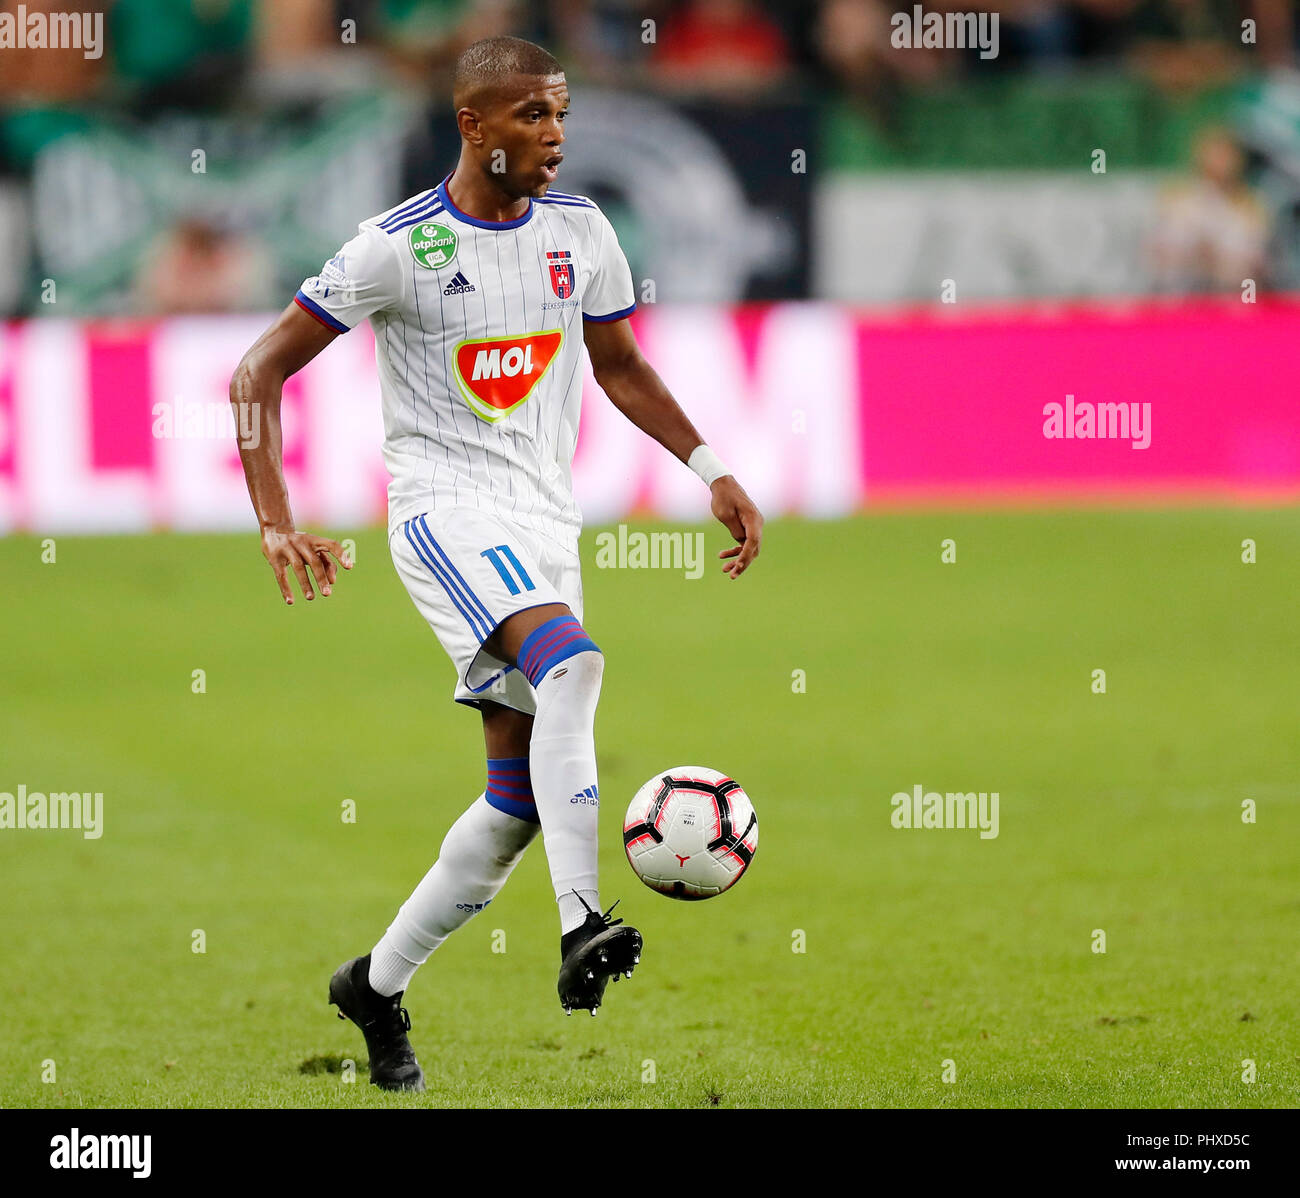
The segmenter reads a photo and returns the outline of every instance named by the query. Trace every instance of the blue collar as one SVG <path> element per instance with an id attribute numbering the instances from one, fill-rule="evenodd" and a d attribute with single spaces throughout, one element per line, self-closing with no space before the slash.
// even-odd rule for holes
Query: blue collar
<path id="1" fill-rule="evenodd" d="M 450 198 L 446 187 L 451 175 L 449 175 L 436 187 L 436 195 L 442 202 L 447 213 L 454 218 L 478 228 L 501 231 L 515 229 L 528 222 L 533 216 L 535 205 L 530 197 L 527 211 L 517 219 L 506 221 L 490 221 L 479 219 L 460 210 Z"/>

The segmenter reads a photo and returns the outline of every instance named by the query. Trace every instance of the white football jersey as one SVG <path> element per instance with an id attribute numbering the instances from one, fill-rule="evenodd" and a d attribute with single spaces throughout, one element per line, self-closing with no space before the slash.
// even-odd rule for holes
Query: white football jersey
<path id="1" fill-rule="evenodd" d="M 632 275 L 609 221 L 590 198 L 552 191 L 512 222 L 487 222 L 462 213 L 450 199 L 443 183 L 359 225 L 359 232 L 295 295 L 296 303 L 336 332 L 346 332 L 368 316 L 375 333 L 385 432 L 384 454 L 389 473 L 389 529 L 424 511 L 460 504 L 492 512 L 568 544 L 575 538 L 582 520 L 571 491 L 571 465 L 579 426 L 584 320 L 607 322 L 629 316 L 635 309 Z"/>

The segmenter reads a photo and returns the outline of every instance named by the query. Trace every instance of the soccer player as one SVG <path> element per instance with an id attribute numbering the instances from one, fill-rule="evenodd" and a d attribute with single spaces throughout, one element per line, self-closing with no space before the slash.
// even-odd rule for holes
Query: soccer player
<path id="1" fill-rule="evenodd" d="M 569 97 L 561 64 L 535 44 L 503 36 L 474 43 L 458 59 L 453 92 L 462 151 L 454 171 L 436 186 L 365 222 L 245 355 L 230 383 L 232 405 L 257 404 L 261 441 L 239 447 L 267 558 L 286 604 L 293 604 L 292 574 L 306 599 L 330 595 L 344 551 L 336 541 L 296 529 L 283 476 L 279 411 L 283 382 L 343 333 L 369 317 L 377 342 L 389 487 L 389 543 L 397 574 L 457 668 L 456 701 L 480 709 L 487 752 L 487 787 L 450 828 L 436 861 L 369 954 L 343 964 L 330 981 L 329 998 L 365 1034 L 372 1082 L 387 1089 L 423 1089 L 424 1077 L 409 1042 L 402 996 L 416 970 L 448 936 L 494 899 L 540 827 L 559 910 L 562 955 L 557 994 L 566 1012 L 599 1007 L 609 978 L 631 973 L 641 954 L 641 934 L 600 910 L 597 880 L 598 791 L 593 730 L 605 659 L 584 628 L 578 542 L 580 516 L 569 485 L 578 425 L 584 343 L 598 383 L 623 414 L 701 476 L 711 490 L 711 509 L 738 543 L 719 553 L 724 573 L 737 580 L 759 552 L 763 518 L 740 485 L 711 451 L 640 352 L 628 320 L 635 308 L 632 276 L 609 221 L 589 198 L 550 190 L 560 167 Z"/>

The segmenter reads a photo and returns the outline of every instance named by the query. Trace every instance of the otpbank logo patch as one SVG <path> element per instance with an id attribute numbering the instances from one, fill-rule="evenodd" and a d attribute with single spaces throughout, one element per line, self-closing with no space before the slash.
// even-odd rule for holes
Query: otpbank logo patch
<path id="1" fill-rule="evenodd" d="M 449 226 L 439 223 L 427 222 L 414 226 L 409 235 L 409 244 L 414 259 L 420 266 L 436 271 L 449 264 L 456 256 L 458 245 L 458 234 Z"/>
<path id="2" fill-rule="evenodd" d="M 457 344 L 453 351 L 454 372 L 463 397 L 473 412 L 487 422 L 496 422 L 513 412 L 531 396 L 553 362 L 563 342 L 563 330 L 556 329 L 533 334 L 491 338 L 468 339 Z"/>

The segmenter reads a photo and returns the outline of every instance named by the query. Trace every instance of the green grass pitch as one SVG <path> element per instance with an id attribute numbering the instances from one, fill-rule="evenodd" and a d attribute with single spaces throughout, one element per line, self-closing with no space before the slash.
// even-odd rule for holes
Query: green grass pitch
<path id="1" fill-rule="evenodd" d="M 478 717 L 450 703 L 451 668 L 399 585 L 381 531 L 358 533 L 358 565 L 328 601 L 283 607 L 255 537 L 58 538 L 52 565 L 35 537 L 0 539 L 0 607 L 5 639 L 0 711 L 0 790 L 103 791 L 104 836 L 92 842 L 74 831 L 0 830 L 0 1107 L 763 1106 L 1294 1107 L 1300 1087 L 1300 892 L 1300 618 L 1300 518 L 1294 510 L 1211 509 L 879 514 L 837 522 L 772 521 L 759 563 L 741 582 L 664 570 L 595 570 L 592 529 L 584 538 L 587 625 L 609 660 L 599 717 L 603 896 L 645 932 L 645 959 L 595 1019 L 562 1016 L 555 994 L 558 927 L 540 842 L 496 901 L 437 952 L 406 994 L 428 1093 L 385 1096 L 365 1083 L 363 1042 L 325 1003 L 327 977 L 343 959 L 367 951 L 436 854 L 444 829 L 483 785 Z M 702 763 L 735 774 L 756 801 L 762 840 L 750 874 L 726 896 L 701 904 L 674 903 L 639 886 L 623 859 L 618 829 L 632 791 L 659 768 Z M 998 791 L 1001 834 L 892 828 L 890 797 L 919 783 L 931 790 Z M 1256 541 L 1258 563 L 1242 564 L 1242 539 Z M 344 1082 L 342 1059 L 358 1060 L 357 1084 Z M 956 563 L 940 562 L 943 539 L 956 541 Z M 710 556 L 725 534 L 706 530 Z"/>

